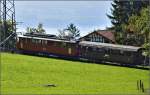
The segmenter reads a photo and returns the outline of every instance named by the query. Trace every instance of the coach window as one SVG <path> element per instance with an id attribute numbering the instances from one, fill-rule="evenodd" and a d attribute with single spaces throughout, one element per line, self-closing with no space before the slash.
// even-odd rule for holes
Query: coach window
<path id="1" fill-rule="evenodd" d="M 40 44 L 40 40 L 37 40 L 37 44 Z"/>
<path id="2" fill-rule="evenodd" d="M 41 44 L 44 45 L 44 40 L 41 40 Z"/>
<path id="3" fill-rule="evenodd" d="M 21 38 L 21 41 L 23 41 L 23 38 Z"/>
<path id="4" fill-rule="evenodd" d="M 98 49 L 95 47 L 93 47 L 93 51 L 96 51 Z"/>
<path id="5" fill-rule="evenodd" d="M 98 48 L 98 50 L 101 54 L 103 51 L 103 49 L 102 48 Z"/>
<path id="6" fill-rule="evenodd" d="M 65 42 L 61 42 L 61 46 L 60 44 L 61 47 L 66 47 L 66 43 Z"/>
<path id="7" fill-rule="evenodd" d="M 38 40 L 38 43 L 41 44 L 41 40 Z"/>
<path id="8" fill-rule="evenodd" d="M 131 56 L 131 52 L 127 51 L 125 53 L 126 56 Z"/>
<path id="9" fill-rule="evenodd" d="M 105 53 L 109 53 L 109 49 L 107 48 L 105 48 Z"/>
<path id="10" fill-rule="evenodd" d="M 28 39 L 26 37 L 25 42 L 26 44 Z"/>
<path id="11" fill-rule="evenodd" d="M 36 39 L 34 39 L 34 43 L 36 44 Z"/>
<path id="12" fill-rule="evenodd" d="M 109 53 L 111 54 L 112 53 L 112 49 L 109 49 Z"/>
<path id="13" fill-rule="evenodd" d="M 120 54 L 119 53 L 119 51 L 117 50 L 112 50 L 112 53 L 116 55 Z"/>
<path id="14" fill-rule="evenodd" d="M 94 51 L 93 50 L 94 47 L 88 47 L 89 52 L 90 51 Z"/>
<path id="15" fill-rule="evenodd" d="M 32 39 L 32 43 L 34 43 L 34 39 Z"/>
<path id="16" fill-rule="evenodd" d="M 108 49 L 108 53 L 111 54 L 111 49 Z"/>
<path id="17" fill-rule="evenodd" d="M 45 45 L 47 45 L 47 40 L 45 40 Z"/>
<path id="18" fill-rule="evenodd" d="M 61 43 L 59 42 L 55 42 L 56 47 L 62 46 L 61 45 Z"/>
<path id="19" fill-rule="evenodd" d="M 57 45 L 55 41 L 53 44 L 53 46 L 55 46 L 56 48 Z"/>
<path id="20" fill-rule="evenodd" d="M 123 55 L 124 53 L 124 51 L 122 50 L 120 50 L 120 54 Z"/>
<path id="21" fill-rule="evenodd" d="M 36 44 L 36 39 L 34 39 L 34 43 Z"/>
<path id="22" fill-rule="evenodd" d="M 43 41 L 42 39 L 42 45 L 46 44 L 45 43 L 44 39 Z"/>
<path id="23" fill-rule="evenodd" d="M 35 40 L 36 45 L 38 42 L 38 40 Z"/>
<path id="24" fill-rule="evenodd" d="M 88 49 L 90 48 L 86 47 L 86 51 L 88 51 Z"/>

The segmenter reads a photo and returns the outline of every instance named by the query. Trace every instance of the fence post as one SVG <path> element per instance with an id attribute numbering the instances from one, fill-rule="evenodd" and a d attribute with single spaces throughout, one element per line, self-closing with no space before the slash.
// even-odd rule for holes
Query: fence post
<path id="1" fill-rule="evenodd" d="M 140 79 L 140 91 L 142 87 L 142 81 Z"/>
<path id="2" fill-rule="evenodd" d="M 137 90 L 141 89 L 139 87 L 139 80 L 137 80 Z"/>
<path id="3" fill-rule="evenodd" d="M 143 93 L 144 91 L 144 83 L 142 82 L 141 86 L 143 87 L 141 88 Z"/>

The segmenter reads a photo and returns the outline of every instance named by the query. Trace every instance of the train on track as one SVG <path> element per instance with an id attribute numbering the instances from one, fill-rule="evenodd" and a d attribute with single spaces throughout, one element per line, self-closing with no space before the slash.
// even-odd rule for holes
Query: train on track
<path id="1" fill-rule="evenodd" d="M 21 35 L 23 36 L 18 36 L 17 47 L 17 49 L 20 53 L 29 54 L 35 55 L 50 56 L 64 58 L 72 59 L 87 60 L 95 62 L 103 62 L 101 61 L 108 62 L 114 62 L 119 64 L 120 65 L 138 65 L 143 64 L 144 60 L 144 56 L 143 58 L 142 53 L 143 48 L 139 47 L 130 46 L 120 45 L 111 44 L 105 43 L 94 42 L 84 41 L 71 41 L 61 40 L 53 38 L 50 38 L 47 36 L 25 35 Z"/>

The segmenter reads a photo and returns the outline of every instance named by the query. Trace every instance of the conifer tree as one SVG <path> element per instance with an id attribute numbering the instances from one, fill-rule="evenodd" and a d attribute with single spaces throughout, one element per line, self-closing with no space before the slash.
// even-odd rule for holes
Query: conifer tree
<path id="1" fill-rule="evenodd" d="M 112 24 L 112 28 L 116 31 L 115 34 L 116 38 L 116 42 L 118 42 L 120 44 L 124 44 L 124 39 L 126 39 L 126 32 L 128 31 L 124 30 L 124 25 L 128 25 L 128 23 L 129 17 L 133 15 L 133 14 L 136 15 L 140 15 L 140 10 L 144 7 L 148 6 L 149 2 L 148 0 L 126 0 L 128 1 L 122 0 L 114 0 L 112 4 L 111 3 L 112 7 L 111 10 L 111 14 L 107 14 L 108 18 L 110 18 Z"/>

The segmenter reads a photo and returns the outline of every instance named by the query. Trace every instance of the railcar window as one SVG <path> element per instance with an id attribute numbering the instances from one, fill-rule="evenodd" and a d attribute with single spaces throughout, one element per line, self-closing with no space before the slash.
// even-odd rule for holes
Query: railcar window
<path id="1" fill-rule="evenodd" d="M 26 44 L 28 39 L 26 37 L 25 42 Z"/>
<path id="2" fill-rule="evenodd" d="M 35 44 L 37 44 L 37 40 L 35 38 Z"/>
<path id="3" fill-rule="evenodd" d="M 120 52 L 119 50 L 112 50 L 112 54 L 118 55 Z"/>
<path id="4" fill-rule="evenodd" d="M 107 48 L 104 49 L 105 53 L 109 54 L 107 53 L 109 53 L 109 49 Z"/>
<path id="5" fill-rule="evenodd" d="M 91 51 L 92 49 L 92 47 L 86 47 L 87 52 L 88 51 Z"/>
<path id="6" fill-rule="evenodd" d="M 124 51 L 122 50 L 120 50 L 120 54 L 123 55 L 124 53 Z"/>
<path id="7" fill-rule="evenodd" d="M 103 53 L 104 53 L 104 49 L 102 48 L 100 48 L 99 47 L 98 52 Z"/>
<path id="8" fill-rule="evenodd" d="M 82 50 L 86 50 L 86 47 L 84 46 L 82 46 Z"/>
<path id="9" fill-rule="evenodd" d="M 74 48 L 76 46 L 74 44 L 70 43 L 68 43 L 69 47 Z"/>
<path id="10" fill-rule="evenodd" d="M 23 40 L 21 37 L 20 41 L 22 42 Z"/>
<path id="11" fill-rule="evenodd" d="M 55 43 L 54 41 L 53 46 L 57 46 L 56 41 Z"/>
<path id="12" fill-rule="evenodd" d="M 24 38 L 23 39 L 22 37 L 21 42 L 24 42 Z"/>
<path id="13" fill-rule="evenodd" d="M 41 44 L 44 45 L 44 40 L 41 40 Z"/>
<path id="14" fill-rule="evenodd" d="M 59 44 L 62 44 L 58 42 L 54 42 L 54 46 L 58 47 L 62 45 Z"/>
<path id="15" fill-rule="evenodd" d="M 44 39 L 43 41 L 42 39 L 42 45 L 46 44 L 45 43 Z"/>
<path id="16" fill-rule="evenodd" d="M 62 47 L 66 47 L 68 45 L 64 42 L 62 42 L 60 46 Z"/>
<path id="17" fill-rule="evenodd" d="M 93 47 L 93 51 L 97 51 L 96 47 Z"/>
<path id="18" fill-rule="evenodd" d="M 39 40 L 39 44 L 41 44 L 41 40 Z"/>
<path id="19" fill-rule="evenodd" d="M 54 45 L 54 42 L 50 41 L 47 41 L 47 44 L 50 45 Z"/>
<path id="20" fill-rule="evenodd" d="M 88 47 L 84 47 L 86 48 L 86 52 L 87 51 L 90 49 Z"/>
<path id="21" fill-rule="evenodd" d="M 38 42 L 38 40 L 35 40 L 36 45 Z"/>
<path id="22" fill-rule="evenodd" d="M 130 56 L 131 56 L 131 52 L 127 51 L 126 50 L 125 55 Z"/>
<path id="23" fill-rule="evenodd" d="M 108 53 L 111 54 L 111 49 L 108 49 Z"/>
<path id="24" fill-rule="evenodd" d="M 35 43 L 35 39 L 32 39 L 32 43 Z"/>
<path id="25" fill-rule="evenodd" d="M 47 45 L 47 40 L 45 40 L 45 44 Z"/>
<path id="26" fill-rule="evenodd" d="M 17 37 L 17 42 L 21 41 L 18 39 L 21 39 Z"/>

